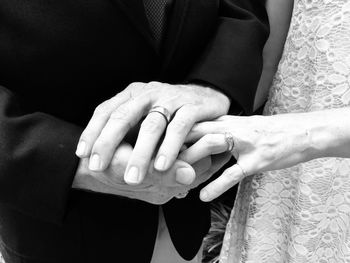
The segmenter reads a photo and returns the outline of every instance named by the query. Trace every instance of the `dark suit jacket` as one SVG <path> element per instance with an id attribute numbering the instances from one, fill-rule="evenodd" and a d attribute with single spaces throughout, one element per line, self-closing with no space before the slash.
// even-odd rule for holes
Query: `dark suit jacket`
<path id="1" fill-rule="evenodd" d="M 0 0 L 0 241 L 1 249 L 8 262 L 150 262 L 156 236 L 158 207 L 142 202 L 113 196 L 70 190 L 78 161 L 74 153 L 80 135 L 96 106 L 125 88 L 130 83 L 136 81 L 148 82 L 154 80 L 172 83 L 197 82 L 208 84 L 224 92 L 247 112 L 251 111 L 262 63 L 261 52 L 268 33 L 267 19 L 264 8 L 264 2 L 259 0 L 176 0 L 164 41 L 161 50 L 156 50 L 148 27 L 141 0 Z M 189 259 L 195 255 L 209 226 L 209 210 L 198 198 L 195 190 L 187 199 L 170 201 L 164 206 L 165 216 L 173 241 L 178 251 L 184 258 Z"/>

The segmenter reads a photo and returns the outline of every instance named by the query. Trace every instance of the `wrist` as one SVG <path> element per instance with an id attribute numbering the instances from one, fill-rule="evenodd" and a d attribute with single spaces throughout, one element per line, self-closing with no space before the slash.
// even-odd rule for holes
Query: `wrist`
<path id="1" fill-rule="evenodd" d="M 218 88 L 217 87 L 205 82 L 197 81 L 199 82 L 192 82 L 185 84 L 196 88 L 204 89 L 208 90 L 207 94 L 210 96 L 213 96 L 213 93 L 217 96 L 221 104 L 222 105 L 227 109 L 225 114 L 228 114 L 229 110 L 234 103 L 232 102 L 231 98 L 220 89 Z"/>
<path id="2" fill-rule="evenodd" d="M 335 136 L 335 132 L 334 127 L 330 124 L 331 120 L 328 121 L 326 117 L 324 112 L 320 113 L 321 112 L 315 112 L 310 114 L 308 119 L 304 118 L 304 123 L 308 123 L 308 127 L 307 131 L 309 135 L 308 145 L 310 157 L 310 159 L 335 156 L 332 150 L 337 148 L 337 144 Z"/>

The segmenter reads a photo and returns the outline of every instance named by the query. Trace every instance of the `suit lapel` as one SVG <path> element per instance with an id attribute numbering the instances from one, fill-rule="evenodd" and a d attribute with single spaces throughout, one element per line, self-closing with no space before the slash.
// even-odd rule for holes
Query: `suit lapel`
<path id="1" fill-rule="evenodd" d="M 151 45 L 154 50 L 156 50 L 155 40 L 154 39 L 152 33 L 150 29 L 148 20 L 145 13 L 143 2 L 143 0 L 113 0 L 116 2 L 129 18 L 137 29 L 143 35 L 147 42 Z"/>

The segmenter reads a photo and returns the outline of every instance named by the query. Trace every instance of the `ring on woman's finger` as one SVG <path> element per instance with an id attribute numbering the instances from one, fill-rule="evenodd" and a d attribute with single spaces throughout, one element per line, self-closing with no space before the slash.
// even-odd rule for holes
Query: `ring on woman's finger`
<path id="1" fill-rule="evenodd" d="M 162 106 L 155 106 L 153 107 L 152 107 L 148 113 L 149 114 L 153 112 L 160 114 L 163 116 L 167 123 L 168 125 L 171 119 L 171 115 L 169 111 L 169 110 Z"/>
<path id="2" fill-rule="evenodd" d="M 227 142 L 228 149 L 227 147 L 227 152 L 232 152 L 232 151 L 234 148 L 234 138 L 232 134 L 233 133 L 227 132 L 224 133 L 225 139 L 226 144 Z"/>
<path id="3" fill-rule="evenodd" d="M 236 164 L 241 170 L 244 177 L 247 177 L 248 175 L 248 174 L 239 163 L 236 163 Z"/>

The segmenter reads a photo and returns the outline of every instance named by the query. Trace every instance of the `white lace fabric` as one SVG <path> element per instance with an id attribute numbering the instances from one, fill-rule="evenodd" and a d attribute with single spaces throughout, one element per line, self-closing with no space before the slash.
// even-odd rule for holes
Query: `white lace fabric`
<path id="1" fill-rule="evenodd" d="M 350 262 L 350 159 L 324 158 L 297 165 L 292 168 L 260 174 L 246 178 L 240 186 L 234 208 L 227 226 L 225 238 L 220 258 L 221 263 L 277 263 L 292 262 L 329 263 Z M 291 112 L 306 112 L 332 108 L 346 107 L 350 105 L 350 0 L 295 0 L 292 21 L 282 57 L 270 91 L 269 99 L 265 109 L 265 115 L 281 114 Z"/>

